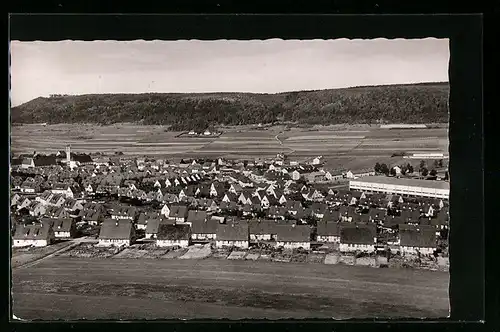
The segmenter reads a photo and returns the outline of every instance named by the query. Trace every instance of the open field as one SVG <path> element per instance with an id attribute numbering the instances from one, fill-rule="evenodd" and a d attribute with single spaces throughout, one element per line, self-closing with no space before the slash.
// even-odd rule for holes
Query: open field
<path id="1" fill-rule="evenodd" d="M 448 273 L 418 270 L 407 270 L 377 269 L 355 266 L 276 263 L 262 261 L 220 260 L 214 259 L 198 260 L 74 259 L 57 257 L 45 260 L 34 266 L 13 270 L 13 314 L 23 319 L 111 319 L 228 318 L 232 319 L 253 318 L 298 318 L 311 317 L 340 319 L 354 317 L 446 317 L 448 313 Z"/>
<path id="2" fill-rule="evenodd" d="M 345 159 L 359 160 L 370 160 L 368 167 L 372 167 L 372 161 L 381 158 L 389 158 L 394 152 L 403 151 L 410 153 L 426 152 L 447 153 L 448 147 L 448 136 L 446 128 L 397 130 L 381 129 L 375 126 L 330 126 L 317 130 L 293 128 L 289 131 L 283 131 L 281 127 L 271 127 L 264 130 L 230 128 L 218 137 L 206 138 L 190 138 L 176 137 L 180 132 L 168 132 L 164 126 L 145 126 L 126 124 L 107 126 L 61 124 L 48 126 L 34 125 L 12 126 L 11 131 L 11 148 L 14 153 L 30 153 L 34 151 L 49 153 L 64 149 L 65 145 L 71 144 L 74 152 L 92 152 L 113 153 L 117 150 L 129 155 L 150 155 L 188 157 L 219 156 L 248 158 L 266 156 L 273 156 L 279 153 L 286 153 L 298 159 L 320 155 L 326 158 L 338 158 L 344 164 L 350 161 Z"/>

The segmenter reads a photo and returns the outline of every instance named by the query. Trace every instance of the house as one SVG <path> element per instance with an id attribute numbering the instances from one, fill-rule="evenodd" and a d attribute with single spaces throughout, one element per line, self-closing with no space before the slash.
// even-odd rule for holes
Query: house
<path id="1" fill-rule="evenodd" d="M 126 219 L 132 221 L 133 223 L 136 219 L 138 214 L 137 209 L 133 206 L 126 206 L 118 205 L 114 207 L 113 207 L 111 211 L 110 212 L 111 219 L 116 220 L 122 219 Z"/>
<path id="2" fill-rule="evenodd" d="M 236 247 L 244 249 L 247 249 L 249 245 L 249 228 L 248 223 L 243 221 L 234 222 L 227 224 L 220 224 L 217 226 L 216 239 L 216 247 L 220 248 L 223 247 Z"/>
<path id="3" fill-rule="evenodd" d="M 282 224 L 278 224 L 273 227 L 276 229 L 276 247 L 281 247 L 293 249 L 297 248 L 301 248 L 309 250 L 310 246 L 311 229 L 308 225 Z"/>
<path id="4" fill-rule="evenodd" d="M 80 196 L 81 195 L 81 191 L 78 187 L 74 186 L 69 185 L 71 184 L 65 183 L 56 183 L 51 190 L 52 193 L 56 194 L 60 194 L 66 197 L 72 198 L 76 198 Z"/>
<path id="5" fill-rule="evenodd" d="M 282 219 L 284 220 L 287 213 L 288 212 L 286 208 L 284 207 L 271 206 L 268 211 L 267 216 L 272 219 Z"/>
<path id="6" fill-rule="evenodd" d="M 401 253 L 402 255 L 408 254 L 413 255 L 419 253 L 425 255 L 429 255 L 433 254 L 436 249 L 437 245 L 436 240 L 436 232 L 434 226 L 427 226 L 421 225 L 417 226 L 401 224 L 398 228 L 399 228 L 399 242 Z"/>
<path id="7" fill-rule="evenodd" d="M 104 219 L 104 211 L 100 209 L 93 210 L 91 209 L 84 210 L 86 209 L 80 211 L 79 215 L 82 221 L 83 221 L 90 225 L 94 225 L 95 226 L 100 224 Z"/>
<path id="8" fill-rule="evenodd" d="M 306 174 L 305 177 L 308 182 L 314 183 L 318 183 L 327 181 L 326 176 L 326 174 L 322 172 L 313 172 Z"/>
<path id="9" fill-rule="evenodd" d="M 402 174 L 402 170 L 399 166 L 395 166 L 391 168 L 393 169 L 391 170 L 394 170 L 395 175 L 398 176 Z"/>
<path id="10" fill-rule="evenodd" d="M 32 201 L 30 205 L 27 207 L 31 216 L 40 216 L 46 213 L 46 206 L 41 203 L 36 201 Z"/>
<path id="11" fill-rule="evenodd" d="M 323 220 L 317 223 L 317 241 L 319 242 L 340 243 L 340 230 L 339 223 L 335 221 L 336 222 L 330 221 L 325 221 Z"/>
<path id="12" fill-rule="evenodd" d="M 99 246 L 129 246 L 134 242 L 135 238 L 135 230 L 133 224 L 130 220 L 126 219 L 107 219 L 102 222 L 99 237 Z"/>
<path id="13" fill-rule="evenodd" d="M 155 211 L 147 211 L 140 214 L 137 220 L 136 227 L 137 230 L 146 230 L 148 224 L 150 220 L 155 219 L 159 219 L 160 217 L 159 213 Z"/>
<path id="14" fill-rule="evenodd" d="M 55 239 L 70 239 L 76 237 L 76 223 L 73 218 L 55 219 L 43 218 L 42 223 L 46 222 L 48 223 L 52 223 L 52 227 L 54 232 Z"/>
<path id="15" fill-rule="evenodd" d="M 97 185 L 92 183 L 90 183 L 86 186 L 85 187 L 85 193 L 88 195 L 95 195 L 97 190 Z"/>
<path id="16" fill-rule="evenodd" d="M 191 226 L 192 231 L 191 232 L 191 238 L 194 240 L 201 240 L 203 241 L 216 239 L 217 232 L 217 228 L 220 223 L 218 219 L 211 218 L 203 220 L 199 219 L 194 220 Z"/>
<path id="17" fill-rule="evenodd" d="M 276 232 L 274 228 L 275 221 L 271 220 L 249 220 L 249 233 L 251 241 L 268 241 L 276 239 Z"/>
<path id="18" fill-rule="evenodd" d="M 285 207 L 290 215 L 296 215 L 298 211 L 302 209 L 302 205 L 300 201 L 290 200 L 286 202 Z"/>
<path id="19" fill-rule="evenodd" d="M 313 212 L 313 216 L 317 218 L 321 219 L 325 216 L 324 215 L 328 209 L 328 205 L 323 203 L 320 203 L 316 202 L 311 205 L 311 208 Z"/>
<path id="20" fill-rule="evenodd" d="M 52 223 L 44 223 L 22 224 L 17 225 L 12 239 L 12 243 L 13 247 L 23 247 L 30 246 L 41 247 L 49 245 L 55 240 L 54 230 L 53 232 Z"/>
<path id="21" fill-rule="evenodd" d="M 183 205 L 172 205 L 170 208 L 169 213 L 166 217 L 170 220 L 174 220 L 176 222 L 181 223 L 185 222 L 188 215 L 188 207 Z"/>
<path id="22" fill-rule="evenodd" d="M 186 223 L 190 225 L 191 225 L 194 223 L 203 221 L 204 223 L 207 219 L 207 212 L 205 211 L 192 210 L 188 211 L 187 219 Z"/>
<path id="23" fill-rule="evenodd" d="M 223 202 L 232 203 L 230 202 L 238 203 L 239 200 L 237 194 L 230 192 L 226 192 L 228 193 L 225 193 L 223 198 L 222 200 Z"/>
<path id="24" fill-rule="evenodd" d="M 175 224 L 175 222 L 161 217 L 155 217 L 157 218 L 152 218 L 148 220 L 146 227 L 145 234 L 145 238 L 148 239 L 153 239 L 157 237 L 158 229 L 160 225 L 165 224 L 171 224 L 169 225 Z"/>
<path id="25" fill-rule="evenodd" d="M 333 171 L 327 171 L 325 174 L 325 178 L 326 180 L 331 182 L 338 181 L 344 178 L 344 172 L 340 170 L 337 170 Z"/>
<path id="26" fill-rule="evenodd" d="M 160 224 L 158 228 L 156 239 L 156 245 L 160 247 L 165 247 L 176 246 L 185 247 L 189 246 L 191 234 L 191 230 L 190 226 L 186 224 L 182 225 Z"/>
<path id="27" fill-rule="evenodd" d="M 11 198 L 11 207 L 14 206 L 15 206 L 21 201 L 21 197 L 20 195 L 16 193 L 17 194 L 12 195 Z"/>
<path id="28" fill-rule="evenodd" d="M 376 225 L 372 223 L 350 223 L 340 222 L 340 243 L 339 250 L 342 252 L 354 252 L 358 251 L 367 252 L 375 252 L 376 236 L 377 236 L 376 229 Z"/>

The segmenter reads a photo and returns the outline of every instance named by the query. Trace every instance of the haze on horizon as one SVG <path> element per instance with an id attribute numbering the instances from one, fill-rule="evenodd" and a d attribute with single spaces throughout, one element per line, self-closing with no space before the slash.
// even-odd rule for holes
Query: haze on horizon
<path id="1" fill-rule="evenodd" d="M 205 41 L 195 40 L 163 41 L 91 41 L 27 42 L 11 41 L 10 47 L 11 57 L 11 105 L 16 106 L 40 96 L 47 97 L 51 94 L 139 93 L 155 92 L 162 93 L 231 92 L 273 93 L 291 91 L 327 89 L 369 85 L 399 84 L 448 81 L 449 39 L 424 39 L 322 40 L 285 40 L 277 39 L 244 41 L 230 40 Z"/>

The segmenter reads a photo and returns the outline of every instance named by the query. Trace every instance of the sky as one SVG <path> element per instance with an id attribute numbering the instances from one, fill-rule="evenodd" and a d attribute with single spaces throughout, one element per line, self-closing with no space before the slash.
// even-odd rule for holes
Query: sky
<path id="1" fill-rule="evenodd" d="M 169 92 L 241 92 L 272 93 L 290 91 L 328 89 L 356 86 L 448 81 L 449 39 L 428 38 L 424 39 L 322 40 L 285 40 L 277 39 L 244 41 L 230 40 L 205 41 L 195 40 L 163 41 L 91 41 L 27 42 L 11 41 L 10 47 L 11 59 L 11 104 L 15 106 L 41 96 L 47 97 L 51 94 L 69 94 Z"/>

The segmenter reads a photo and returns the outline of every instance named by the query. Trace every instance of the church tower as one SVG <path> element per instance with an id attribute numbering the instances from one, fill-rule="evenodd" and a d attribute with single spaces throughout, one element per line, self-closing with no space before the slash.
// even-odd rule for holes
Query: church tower
<path id="1" fill-rule="evenodd" d="M 66 148 L 66 162 L 69 166 L 71 159 L 71 150 L 70 145 L 67 145 Z"/>

